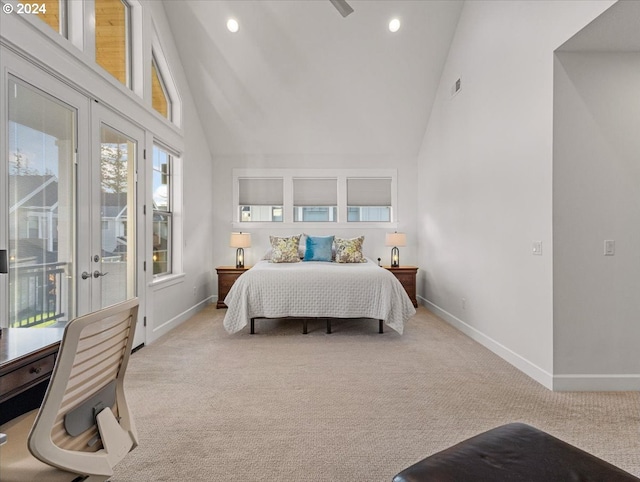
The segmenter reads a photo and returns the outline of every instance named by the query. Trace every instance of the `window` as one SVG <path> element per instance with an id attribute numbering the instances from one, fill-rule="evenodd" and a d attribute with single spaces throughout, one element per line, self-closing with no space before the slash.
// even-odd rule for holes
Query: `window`
<path id="1" fill-rule="evenodd" d="M 153 190 L 153 276 L 172 273 L 172 229 L 173 223 L 172 200 L 172 157 L 166 150 L 154 145 L 153 150 L 152 184 Z"/>
<path id="2" fill-rule="evenodd" d="M 95 26 L 96 62 L 123 84 L 130 88 L 131 83 L 130 74 L 130 7 L 122 0 L 95 0 Z"/>
<path id="3" fill-rule="evenodd" d="M 182 114 L 180 95 L 167 58 L 164 53 L 163 43 L 154 24 L 153 29 L 151 47 L 151 81 L 150 104 L 154 110 L 177 126 L 181 126 Z"/>
<path id="4" fill-rule="evenodd" d="M 26 0 L 20 0 L 21 3 L 25 5 L 25 13 L 34 13 L 49 26 L 54 30 L 65 37 L 67 36 L 66 27 L 66 0 L 38 0 L 37 2 Z"/>
<path id="5" fill-rule="evenodd" d="M 152 57 L 152 107 L 164 117 L 171 120 L 171 105 L 164 80 L 156 64 L 155 53 Z"/>
<path id="6" fill-rule="evenodd" d="M 293 181 L 293 198 L 294 222 L 337 222 L 337 179 L 308 178 L 302 179 L 296 177 Z"/>
<path id="7" fill-rule="evenodd" d="M 347 178 L 347 202 L 348 214 L 347 218 L 348 222 L 389 222 L 391 219 L 391 212 L 392 196 L 391 194 L 392 178 Z"/>
<path id="8" fill-rule="evenodd" d="M 239 219 L 243 222 L 283 222 L 283 178 L 239 178 L 239 208 L 240 212 Z"/>
<path id="9" fill-rule="evenodd" d="M 234 223 L 282 222 L 292 227 L 297 223 L 325 223 L 330 222 L 346 226 L 351 223 L 360 223 L 361 226 L 390 228 L 389 224 L 398 221 L 395 208 L 397 201 L 397 190 L 396 185 L 397 173 L 396 169 L 233 169 Z"/>

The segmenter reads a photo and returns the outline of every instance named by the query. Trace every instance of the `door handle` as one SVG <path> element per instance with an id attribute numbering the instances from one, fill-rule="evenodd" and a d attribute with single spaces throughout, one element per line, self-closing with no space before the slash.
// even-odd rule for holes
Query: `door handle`
<path id="1" fill-rule="evenodd" d="M 93 277 L 96 278 L 103 277 L 101 276 L 105 276 L 109 273 L 107 272 L 103 273 L 98 270 L 95 270 L 93 273 Z"/>
<path id="2" fill-rule="evenodd" d="M 86 271 L 84 271 L 81 275 L 82 279 L 86 280 L 87 279 L 91 277 L 91 275 Z"/>

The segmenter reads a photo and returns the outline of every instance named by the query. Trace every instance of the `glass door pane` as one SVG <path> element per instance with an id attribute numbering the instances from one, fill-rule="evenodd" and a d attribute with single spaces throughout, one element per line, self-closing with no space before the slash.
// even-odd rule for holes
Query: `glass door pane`
<path id="1" fill-rule="evenodd" d="M 75 316 L 74 301 L 74 222 L 75 218 L 74 155 L 76 148 L 76 135 L 77 113 L 75 109 L 35 88 L 10 77 L 8 84 L 8 120 L 9 274 L 9 327 L 48 326 L 65 323 Z"/>
<path id="2" fill-rule="evenodd" d="M 101 308 L 132 298 L 136 296 L 135 268 L 136 260 L 136 241 L 135 218 L 136 211 L 135 196 L 135 188 L 136 142 L 118 131 L 101 123 L 100 142 L 100 190 L 101 240 L 100 269 L 97 276 L 101 281 Z"/>

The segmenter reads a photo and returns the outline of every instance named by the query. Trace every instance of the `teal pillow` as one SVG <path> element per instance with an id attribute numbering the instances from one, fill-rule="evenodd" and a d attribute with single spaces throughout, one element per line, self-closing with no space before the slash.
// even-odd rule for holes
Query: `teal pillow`
<path id="1" fill-rule="evenodd" d="M 307 236 L 306 247 L 303 261 L 323 261 L 332 262 L 332 247 L 334 239 L 334 236 Z"/>

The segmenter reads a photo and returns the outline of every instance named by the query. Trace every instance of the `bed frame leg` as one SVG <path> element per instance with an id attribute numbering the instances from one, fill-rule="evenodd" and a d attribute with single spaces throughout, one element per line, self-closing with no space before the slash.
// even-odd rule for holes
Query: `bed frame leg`
<path id="1" fill-rule="evenodd" d="M 380 334 L 384 333 L 383 326 L 383 321 L 381 318 L 379 321 L 379 332 Z"/>
<path id="2" fill-rule="evenodd" d="M 250 323 L 250 334 L 255 334 L 255 318 L 251 318 Z"/>
<path id="3" fill-rule="evenodd" d="M 308 321 L 307 319 L 303 319 L 303 334 L 308 334 Z"/>
<path id="4" fill-rule="evenodd" d="M 327 318 L 326 321 L 326 332 L 327 334 L 331 334 L 332 333 L 331 320 L 332 319 Z"/>

